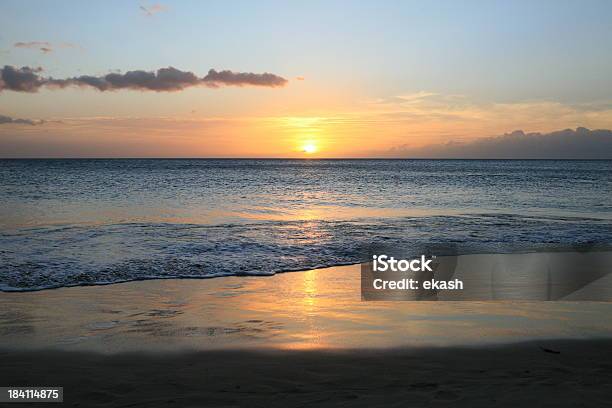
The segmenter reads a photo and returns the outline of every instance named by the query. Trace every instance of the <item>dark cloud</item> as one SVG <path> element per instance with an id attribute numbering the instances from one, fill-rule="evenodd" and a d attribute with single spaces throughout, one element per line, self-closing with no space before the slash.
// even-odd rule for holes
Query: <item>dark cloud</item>
<path id="1" fill-rule="evenodd" d="M 19 92 L 36 92 L 44 84 L 44 80 L 37 74 L 43 70 L 40 68 L 31 68 L 29 67 L 15 68 L 11 66 L 4 66 L 4 68 L 0 69 L 0 91 L 5 90 L 11 90 Z"/>
<path id="2" fill-rule="evenodd" d="M 451 142 L 440 145 L 432 145 L 417 149 L 401 146 L 390 151 L 388 156 L 412 158 L 448 158 L 471 159 L 612 159 L 612 131 L 603 129 L 599 130 L 591 130 L 580 127 L 575 130 L 569 129 L 547 133 L 525 133 L 521 130 L 500 136 L 481 139 L 467 143 Z"/>
<path id="3" fill-rule="evenodd" d="M 181 71 L 172 67 L 159 69 L 156 73 L 140 70 L 134 71 L 130 71 L 124 74 L 116 73 L 111 73 L 102 77 L 86 76 L 82 76 L 61 80 L 51 80 L 48 86 L 62 87 L 71 86 L 92 87 L 102 91 L 126 89 L 139 90 L 166 91 L 177 91 L 182 90 L 188 87 L 199 85 L 201 81 L 196 75 L 190 72 Z"/>
<path id="4" fill-rule="evenodd" d="M 41 124 L 45 121 L 39 120 L 22 119 L 16 118 L 12 118 L 8 116 L 0 115 L 0 125 L 5 124 L 11 124 L 32 125 L 32 126 Z"/>
<path id="5" fill-rule="evenodd" d="M 287 80 L 271 73 L 256 74 L 252 73 L 236 73 L 228 70 L 218 71 L 211 69 L 208 73 L 202 80 L 204 83 L 214 87 L 226 85 L 227 86 L 255 86 L 278 87 L 286 86 Z"/>
<path id="6" fill-rule="evenodd" d="M 286 85 L 287 80 L 279 76 L 269 73 L 260 74 L 235 72 L 226 70 L 218 71 L 211 69 L 205 77 L 200 78 L 190 71 L 182 71 L 172 67 L 162 68 L 155 72 L 138 70 L 134 71 L 129 71 L 124 74 L 112 73 L 102 76 L 92 76 L 86 75 L 64 79 L 45 78 L 39 75 L 41 68 L 34 69 L 29 67 L 15 68 L 11 66 L 4 66 L 0 71 L 0 91 L 7 90 L 22 92 L 37 92 L 41 87 L 56 88 L 63 88 L 71 86 L 96 88 L 100 91 L 108 91 L 126 89 L 163 92 L 179 91 L 189 87 L 198 86 L 204 86 L 215 88 L 225 86 L 246 86 L 279 87 Z"/>

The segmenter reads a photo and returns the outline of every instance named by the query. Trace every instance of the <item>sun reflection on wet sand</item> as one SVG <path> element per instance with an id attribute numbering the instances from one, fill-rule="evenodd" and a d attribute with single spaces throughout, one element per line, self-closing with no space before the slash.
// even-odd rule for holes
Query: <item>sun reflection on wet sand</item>
<path id="1" fill-rule="evenodd" d="M 38 292 L 0 294 L 0 346 L 4 347 L 92 349 L 110 352 L 125 350 L 200 349 L 263 347 L 294 349 L 424 346 L 494 343 L 540 338 L 612 337 L 612 324 L 602 317 L 612 312 L 612 303 L 570 302 L 362 302 L 360 296 L 359 265 L 351 266 L 282 274 L 271 277 L 233 277 L 204 280 L 161 280 L 136 282 L 98 287 L 68 288 Z"/>

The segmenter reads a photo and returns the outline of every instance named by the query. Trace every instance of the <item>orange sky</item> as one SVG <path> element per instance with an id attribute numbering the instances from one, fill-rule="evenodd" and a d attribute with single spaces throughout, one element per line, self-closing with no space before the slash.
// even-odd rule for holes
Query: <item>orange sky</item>
<path id="1" fill-rule="evenodd" d="M 314 1 L 302 4 L 240 3 L 240 14 L 221 5 L 196 2 L 164 2 L 153 14 L 122 1 L 107 5 L 88 2 L 30 5 L 8 0 L 1 5 L 0 69 L 18 70 L 25 66 L 37 78 L 26 87 L 7 76 L 4 86 L 0 79 L 0 157 L 389 157 L 398 147 L 411 148 L 494 136 L 521 129 L 527 132 L 545 132 L 581 126 L 593 129 L 612 127 L 611 73 L 609 4 L 564 4 L 540 2 L 487 2 L 466 5 L 401 3 L 353 3 L 348 14 L 345 5 Z M 168 89 L 167 77 L 154 76 L 159 68 L 175 72 Z M 90 15 L 104 16 L 104 24 L 90 24 Z"/>
<path id="2" fill-rule="evenodd" d="M 5 124 L 0 129 L 0 136 L 3 142 L 26 151 L 26 156 L 145 157 L 376 157 L 389 155 L 392 148 L 400 146 L 417 147 L 456 141 L 465 141 L 484 136 L 498 135 L 517 129 L 517 124 L 527 131 L 548 131 L 579 126 L 598 128 L 608 127 L 612 121 L 612 109 L 587 109 L 550 102 L 531 102 L 496 104 L 480 104 L 472 102 L 465 96 L 447 96 L 424 92 L 400 96 L 387 100 L 364 101 L 346 106 L 328 107 L 306 115 L 296 112 L 289 115 L 262 115 L 252 116 L 232 115 L 209 117 L 195 112 L 184 115 L 151 117 L 141 116 L 48 117 L 42 125 Z"/>

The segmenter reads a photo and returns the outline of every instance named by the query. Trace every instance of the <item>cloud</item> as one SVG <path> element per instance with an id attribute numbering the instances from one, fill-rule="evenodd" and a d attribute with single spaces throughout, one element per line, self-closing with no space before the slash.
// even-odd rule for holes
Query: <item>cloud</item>
<path id="1" fill-rule="evenodd" d="M 55 45 L 49 42 L 43 41 L 31 41 L 29 42 L 16 42 L 14 45 L 15 48 L 32 49 L 37 50 L 45 54 L 53 52 L 56 48 L 81 48 L 74 44 L 66 42 L 55 44 Z"/>
<path id="2" fill-rule="evenodd" d="M 278 87 L 285 86 L 288 81 L 282 77 L 269 73 L 261 73 L 263 74 L 235 72 L 227 70 L 219 71 L 211 69 L 205 77 L 199 77 L 188 71 L 182 71 L 173 67 L 161 68 L 155 72 L 139 70 L 129 71 L 124 74 L 118 73 L 112 73 L 102 76 L 96 76 L 86 75 L 63 79 L 46 78 L 39 75 L 42 69 L 28 67 L 16 68 L 8 65 L 0 69 L 0 91 L 9 90 L 20 92 L 36 92 L 42 87 L 53 89 L 59 89 L 73 86 L 94 88 L 100 91 L 109 91 L 126 89 L 144 91 L 170 92 L 177 91 L 196 86 L 203 86 L 214 88 L 225 86 L 245 86 Z"/>
<path id="3" fill-rule="evenodd" d="M 147 16 L 152 16 L 155 14 L 166 10 L 166 7 L 160 4 L 154 4 L 150 6 L 146 6 L 140 5 L 140 10 Z"/>
<path id="4" fill-rule="evenodd" d="M 411 148 L 407 146 L 401 146 L 391 149 L 387 156 L 411 158 L 447 158 L 470 159 L 612 159 L 612 131 L 604 129 L 595 130 L 579 127 L 575 130 L 568 129 L 546 133 L 526 133 L 520 130 L 494 137 L 483 138 L 469 142 L 452 142 L 416 148 Z"/>
<path id="5" fill-rule="evenodd" d="M 288 83 L 286 79 L 270 73 L 257 74 L 251 73 L 237 73 L 227 70 L 218 72 L 211 68 L 206 76 L 201 80 L 209 85 L 207 86 L 217 87 L 221 85 L 232 86 L 256 86 L 281 87 Z"/>
<path id="6" fill-rule="evenodd" d="M 0 69 L 0 91 L 7 90 L 11 90 L 19 92 L 36 92 L 40 87 L 44 85 L 44 80 L 38 75 L 42 70 L 42 68 L 32 68 L 28 67 L 16 68 L 7 65 Z"/>
<path id="7" fill-rule="evenodd" d="M 48 53 L 52 52 L 53 48 L 52 44 L 48 42 L 33 41 L 29 42 L 15 42 L 14 47 L 18 48 L 35 49 L 40 51 L 44 53 Z"/>
<path id="8" fill-rule="evenodd" d="M 0 125 L 7 124 L 12 124 L 29 125 L 33 126 L 43 124 L 44 122 L 45 121 L 39 120 L 22 119 L 16 118 L 12 118 L 8 116 L 0 115 Z"/>
<path id="9" fill-rule="evenodd" d="M 401 102 L 420 102 L 423 100 L 431 98 L 441 96 L 437 93 L 430 92 L 424 91 L 419 91 L 419 92 L 400 95 L 396 96 L 397 97 L 395 98 Z"/>

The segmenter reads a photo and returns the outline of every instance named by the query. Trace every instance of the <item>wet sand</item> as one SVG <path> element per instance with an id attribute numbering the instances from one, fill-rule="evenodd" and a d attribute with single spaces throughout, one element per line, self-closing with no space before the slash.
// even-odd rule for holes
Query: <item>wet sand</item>
<path id="1" fill-rule="evenodd" d="M 482 344 L 497 344 L 535 339 L 559 338 L 574 339 L 612 337 L 612 323 L 607 318 L 612 312 L 612 303 L 596 302 L 420 302 L 360 301 L 360 266 L 350 266 L 281 274 L 271 277 L 233 277 L 202 280 L 153 280 L 103 286 L 79 287 L 23 293 L 0 293 L 0 348 L 38 349 L 49 348 L 100 352 L 201 350 L 234 348 L 325 349 L 448 346 Z"/>

